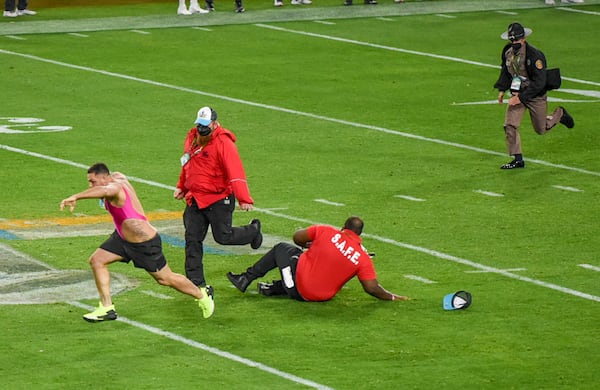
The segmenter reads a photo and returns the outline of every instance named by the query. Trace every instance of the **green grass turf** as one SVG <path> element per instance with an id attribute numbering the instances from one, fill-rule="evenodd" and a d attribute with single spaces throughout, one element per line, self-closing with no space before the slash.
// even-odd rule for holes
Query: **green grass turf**
<path id="1" fill-rule="evenodd" d="M 0 131 L 0 218 L 32 220 L 70 216 L 57 208 L 61 199 L 86 187 L 85 166 L 104 160 L 111 168 L 156 184 L 135 183 L 147 211 L 182 211 L 182 204 L 172 199 L 183 138 L 201 105 L 214 106 L 223 125 L 235 132 L 257 210 L 233 216 L 237 225 L 259 217 L 268 236 L 289 239 L 294 229 L 314 222 L 340 225 L 350 213 L 365 218 L 364 246 L 375 252 L 379 281 L 388 289 L 414 298 L 408 302 L 380 302 L 365 294 L 354 279 L 330 303 L 303 303 L 236 292 L 224 276 L 227 271 L 240 271 L 258 259 L 258 254 L 206 254 L 207 280 L 217 288 L 215 317 L 204 321 L 192 300 L 157 285 L 150 277 L 130 265 L 114 264 L 112 270 L 140 281 L 140 287 L 114 297 L 119 315 L 136 323 L 88 324 L 80 319 L 85 309 L 67 303 L 0 306 L 3 341 L 0 345 L 0 374 L 9 388 L 72 388 L 84 386 L 143 388 L 306 388 L 288 379 L 152 332 L 153 328 L 251 360 L 320 385 L 338 389 L 458 388 L 597 388 L 598 377 L 598 274 L 577 264 L 598 266 L 599 171 L 598 97 L 577 95 L 567 90 L 600 91 L 600 55 L 594 34 L 600 29 L 599 2 L 587 0 L 578 13 L 544 6 L 542 1 L 500 2 L 439 1 L 405 3 L 405 10 L 382 2 L 375 17 L 359 3 L 343 18 L 348 9 L 326 0 L 297 10 L 296 22 L 291 5 L 275 11 L 270 2 L 246 2 L 246 15 L 218 12 L 214 22 L 198 18 L 201 31 L 175 17 L 173 3 L 114 7 L 49 8 L 34 19 L 2 20 L 0 27 L 0 38 L 0 81 L 3 97 L 0 117 L 44 118 L 46 126 L 72 126 L 70 131 L 15 134 Z M 550 66 L 561 67 L 564 89 L 550 93 L 576 118 L 573 131 L 560 126 L 540 138 L 525 118 L 521 132 L 528 168 L 512 172 L 497 169 L 506 160 L 502 128 L 504 108 L 494 104 L 456 105 L 494 100 L 502 31 L 515 19 L 535 30 L 529 41 L 546 53 Z M 57 269 L 88 269 L 86 259 L 105 236 L 0 241 Z M 444 312 L 440 306 L 443 295 L 463 288 L 473 293 L 474 305 L 464 312 Z M 183 273 L 183 248 L 164 244 L 172 269 Z M 77 214 L 105 215 L 95 201 L 79 202 Z M 86 37 L 67 34 L 91 19 L 99 31 L 80 30 Z M 148 290 L 173 297 L 165 301 L 142 293 Z M 414 275 L 438 282 L 427 284 L 404 277 Z M 396 195 L 412 196 L 426 201 L 408 201 Z M 344 206 L 317 203 L 321 198 Z M 577 188 L 580 192 L 562 190 L 554 186 Z M 478 273 L 487 266 L 498 272 Z M 512 14 L 492 12 L 496 6 Z M 132 33 L 132 27 L 151 34 Z M 479 190 L 504 196 L 485 196 Z"/>

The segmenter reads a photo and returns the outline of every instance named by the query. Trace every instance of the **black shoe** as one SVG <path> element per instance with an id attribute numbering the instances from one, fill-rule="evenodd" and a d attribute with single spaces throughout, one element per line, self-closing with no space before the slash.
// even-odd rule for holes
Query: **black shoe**
<path id="1" fill-rule="evenodd" d="M 214 2 L 212 1 L 206 1 L 206 8 L 207 10 L 213 12 L 211 11 L 215 11 Z"/>
<path id="2" fill-rule="evenodd" d="M 237 7 L 236 6 L 235 12 L 237 13 L 241 13 L 245 12 L 245 8 L 241 6 Z"/>
<path id="3" fill-rule="evenodd" d="M 353 2 L 351 1 L 353 0 L 345 0 L 344 3 L 345 6 L 351 6 Z"/>
<path id="4" fill-rule="evenodd" d="M 256 219 L 254 219 L 249 223 L 252 225 L 256 225 L 258 231 L 256 236 L 255 237 L 251 242 L 251 248 L 254 249 L 259 249 L 262 244 L 263 240 L 263 236 L 261 230 L 261 224 L 260 220 Z"/>
<path id="5" fill-rule="evenodd" d="M 525 167 L 525 163 L 524 160 L 514 160 L 501 166 L 500 169 L 508 169 L 523 168 Z"/>
<path id="6" fill-rule="evenodd" d="M 568 128 L 570 129 L 574 127 L 575 124 L 574 121 L 573 117 L 567 112 L 565 108 L 561 106 L 560 108 L 562 108 L 563 112 L 563 114 L 560 120 L 560 123 L 564 125 Z"/>
<path id="7" fill-rule="evenodd" d="M 379 3 L 375 0 L 365 0 L 364 3 L 368 5 L 376 5 Z"/>
<path id="8" fill-rule="evenodd" d="M 257 285 L 259 295 L 268 296 L 275 296 L 286 295 L 285 289 L 281 280 L 276 280 L 271 283 L 259 282 Z"/>
<path id="9" fill-rule="evenodd" d="M 245 292 L 247 288 L 251 282 L 247 277 L 248 276 L 244 273 L 240 274 L 239 275 L 228 272 L 226 276 L 229 280 L 236 288 L 242 292 Z"/>

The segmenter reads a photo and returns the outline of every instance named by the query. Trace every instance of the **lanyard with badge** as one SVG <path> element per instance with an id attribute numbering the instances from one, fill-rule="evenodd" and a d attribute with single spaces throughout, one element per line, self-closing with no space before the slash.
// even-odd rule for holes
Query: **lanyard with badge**
<path id="1" fill-rule="evenodd" d="M 522 82 L 527 78 L 519 75 L 521 60 L 521 56 L 519 51 L 516 55 L 513 51 L 513 55 L 511 63 L 514 73 L 511 84 L 510 89 L 511 91 L 516 92 L 520 91 Z"/>
<path id="2" fill-rule="evenodd" d="M 190 154 L 189 152 L 184 153 L 180 159 L 181 165 L 182 167 L 186 165 L 191 159 L 194 156 L 202 151 L 203 147 L 201 145 L 201 147 L 197 149 L 197 150 Z"/>

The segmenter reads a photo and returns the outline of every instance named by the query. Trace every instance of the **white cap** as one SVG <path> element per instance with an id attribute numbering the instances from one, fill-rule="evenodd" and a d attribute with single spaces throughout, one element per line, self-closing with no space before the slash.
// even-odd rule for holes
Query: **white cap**
<path id="1" fill-rule="evenodd" d="M 207 107 L 203 107 L 198 111 L 197 116 L 197 120 L 196 118 L 195 124 L 199 124 L 203 126 L 208 126 L 212 121 L 216 120 L 217 115 L 215 111 L 210 108 L 211 107 L 205 106 Z"/>

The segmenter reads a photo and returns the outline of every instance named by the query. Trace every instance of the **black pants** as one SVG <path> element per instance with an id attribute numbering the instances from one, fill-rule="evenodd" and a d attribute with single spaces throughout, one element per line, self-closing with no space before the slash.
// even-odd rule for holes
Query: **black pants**
<path id="1" fill-rule="evenodd" d="M 251 267 L 247 269 L 246 273 L 249 279 L 253 280 L 266 275 L 271 269 L 279 268 L 282 279 L 283 286 L 287 295 L 291 298 L 301 301 L 305 301 L 296 288 L 296 271 L 299 256 L 302 254 L 302 250 L 296 246 L 286 243 L 278 243 L 257 262 Z"/>
<path id="2" fill-rule="evenodd" d="M 253 240 L 257 233 L 256 225 L 248 225 L 240 227 L 232 227 L 232 217 L 235 206 L 235 197 L 231 195 L 203 209 L 199 208 L 194 200 L 191 205 L 187 205 L 183 215 L 183 219 L 185 230 L 185 248 L 186 258 L 185 265 L 186 275 L 195 285 L 202 286 L 206 286 L 203 264 L 203 243 L 210 225 L 215 242 L 224 245 L 244 245 L 248 244 Z"/>
<path id="3" fill-rule="evenodd" d="M 15 5 L 17 2 L 17 0 L 8 0 L 6 1 L 5 2 L 5 11 L 9 11 L 11 12 L 15 11 Z M 23 10 L 27 8 L 28 4 L 27 0 L 18 0 L 18 10 Z"/>

